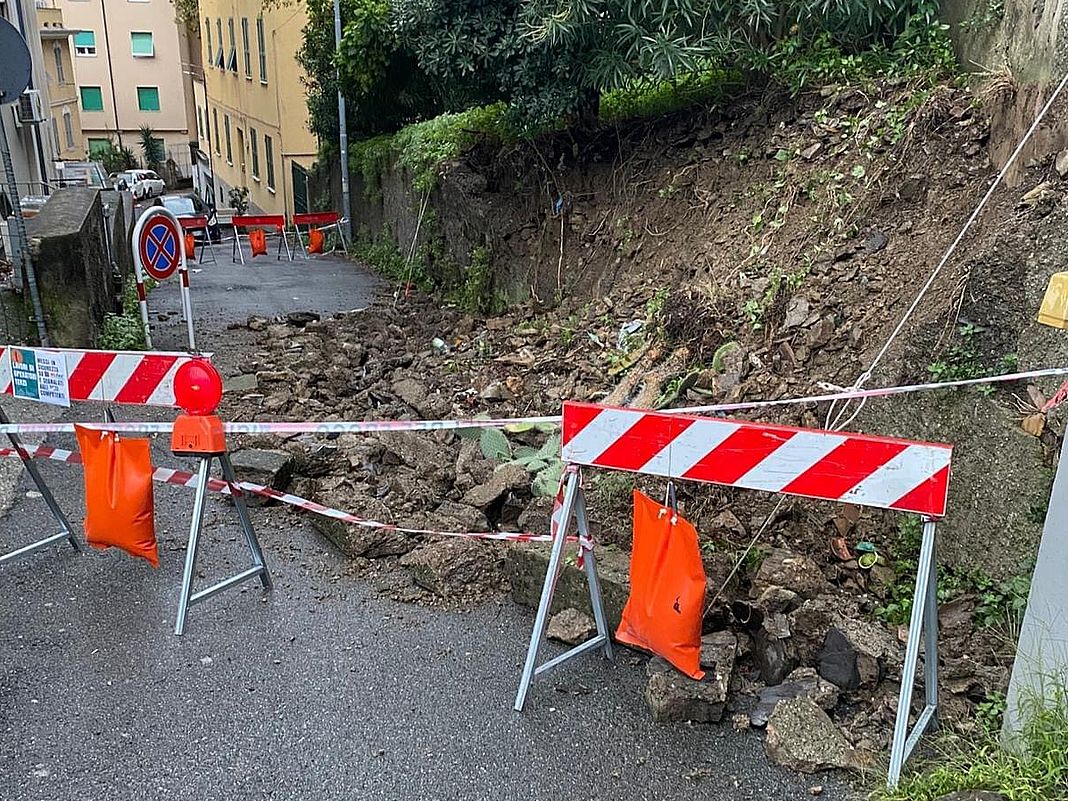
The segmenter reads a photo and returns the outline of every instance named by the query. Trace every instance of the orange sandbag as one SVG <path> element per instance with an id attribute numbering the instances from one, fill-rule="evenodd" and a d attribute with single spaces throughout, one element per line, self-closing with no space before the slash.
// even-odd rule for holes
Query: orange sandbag
<path id="1" fill-rule="evenodd" d="M 674 512 L 636 490 L 633 494 L 633 543 L 630 567 L 631 591 L 615 636 L 620 642 L 650 651 L 664 658 L 681 671 L 695 679 L 701 679 L 704 675 L 700 668 L 700 643 L 706 580 L 695 527 Z"/>
<path id="2" fill-rule="evenodd" d="M 249 239 L 251 251 L 253 257 L 260 255 L 267 255 L 267 248 L 266 233 L 261 229 L 255 229 L 249 232 Z"/>
<path id="3" fill-rule="evenodd" d="M 187 259 L 195 261 L 196 257 L 195 248 L 195 236 L 191 233 L 186 233 L 184 238 L 185 246 L 185 255 Z"/>
<path id="4" fill-rule="evenodd" d="M 313 254 L 319 254 L 323 253 L 324 247 L 324 242 L 325 238 L 321 230 L 313 228 L 309 230 L 308 239 L 308 253 Z"/>
<path id="5" fill-rule="evenodd" d="M 115 433 L 76 426 L 76 433 L 84 465 L 86 500 L 85 533 L 88 544 L 99 548 L 118 547 L 132 555 L 146 559 L 157 568 L 159 563 L 157 543 L 154 532 L 152 468 L 149 440 L 121 438 Z"/>

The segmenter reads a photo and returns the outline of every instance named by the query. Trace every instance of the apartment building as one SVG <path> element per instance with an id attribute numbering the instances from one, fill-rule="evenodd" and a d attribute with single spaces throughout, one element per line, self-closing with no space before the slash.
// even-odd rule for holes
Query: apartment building
<path id="1" fill-rule="evenodd" d="M 33 103 L 10 103 L 0 107 L 0 122 L 3 126 L 9 146 L 19 196 L 47 194 L 55 178 L 55 169 L 52 161 L 54 154 L 48 118 L 50 106 L 49 85 L 38 17 L 39 11 L 35 0 L 0 0 L 0 16 L 10 23 L 22 34 L 30 54 L 32 68 L 29 88 Z M 0 181 L 0 217 L 7 217 L 16 200 L 8 197 L 6 182 Z M 4 177 L 0 167 L 0 179 Z"/>
<path id="2" fill-rule="evenodd" d="M 185 66 L 188 62 L 188 39 L 176 23 L 174 6 L 170 0 L 54 0 L 62 10 L 66 25 L 78 31 L 74 36 L 74 68 L 77 84 L 85 152 L 91 155 L 111 142 L 125 146 L 141 157 L 140 132 L 144 125 L 153 129 L 155 137 L 162 142 L 167 158 L 175 160 L 180 175 L 188 175 L 191 169 L 190 141 L 196 138 L 193 132 L 192 105 L 188 98 L 190 83 Z"/>
<path id="3" fill-rule="evenodd" d="M 307 126 L 306 95 L 296 54 L 302 43 L 307 16 L 305 3 L 275 4 L 265 10 L 263 0 L 200 0 L 200 24 L 204 82 L 194 88 L 199 149 L 207 158 L 200 158 L 196 182 L 205 198 L 214 197 L 219 206 L 228 206 L 230 190 L 247 188 L 251 210 L 287 214 L 308 209 L 307 173 L 316 157 L 317 143 Z"/>
<path id="4" fill-rule="evenodd" d="M 85 145 L 81 129 L 78 88 L 75 76 L 73 60 L 73 38 L 77 31 L 66 26 L 57 0 L 36 0 L 44 68 L 47 78 L 50 115 L 49 127 L 52 143 L 52 155 L 61 160 L 79 160 L 85 157 Z"/>

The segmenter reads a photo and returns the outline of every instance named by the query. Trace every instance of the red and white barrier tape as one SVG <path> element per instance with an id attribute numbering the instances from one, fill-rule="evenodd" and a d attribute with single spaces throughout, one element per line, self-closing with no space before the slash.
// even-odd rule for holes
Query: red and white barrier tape
<path id="1" fill-rule="evenodd" d="M 551 535 L 540 535 L 527 532 L 460 532 L 410 528 L 369 520 L 301 497 L 249 482 L 240 482 L 236 485 L 241 491 L 273 499 L 285 504 L 326 517 L 365 528 L 393 531 L 406 534 L 441 536 L 447 537 L 516 542 L 551 542 Z M 82 464 L 82 458 L 78 452 L 46 446 L 24 446 L 22 450 L 30 457 L 47 459 L 68 464 Z M 156 467 L 152 476 L 155 482 L 191 488 L 196 488 L 197 476 L 189 472 Z M 232 494 L 230 486 L 225 480 L 211 478 L 208 483 L 209 490 L 226 495 Z M 580 543 L 584 551 L 594 546 L 591 540 L 569 537 L 569 541 Z M 0 452 L 0 457 L 19 457 L 19 453 L 13 448 L 2 448 Z"/>
<path id="2" fill-rule="evenodd" d="M 273 422 L 224 422 L 224 431 L 229 434 L 322 434 L 367 433 L 398 431 L 431 431 L 490 428 L 501 429 L 539 425 L 559 425 L 563 418 L 559 415 L 517 418 L 436 420 L 389 420 L 318 422 L 295 421 Z M 977 378 L 872 389 L 841 391 L 825 394 L 770 400 L 706 405 L 659 410 L 665 414 L 703 414 L 738 411 L 866 398 L 882 397 L 1068 375 L 1068 367 L 1043 369 Z M 125 433 L 155 434 L 171 433 L 174 425 L 169 422 L 118 422 L 112 423 L 86 422 L 82 423 L 20 423 L 0 424 L 0 434 L 27 434 L 74 433 L 75 425 L 87 428 Z"/>

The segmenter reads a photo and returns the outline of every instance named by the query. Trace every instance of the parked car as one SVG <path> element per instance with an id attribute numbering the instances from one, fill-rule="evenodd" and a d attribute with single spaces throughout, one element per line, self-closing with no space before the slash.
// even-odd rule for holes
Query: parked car
<path id="1" fill-rule="evenodd" d="M 135 200 L 142 200 L 162 195 L 165 189 L 165 184 L 158 174 L 150 170 L 129 170 L 114 174 L 112 179 L 116 188 L 130 190 Z"/>
<path id="2" fill-rule="evenodd" d="M 160 198 L 159 203 L 181 220 L 183 218 L 202 216 L 207 217 L 208 227 L 208 233 L 211 242 L 221 242 L 221 233 L 216 210 L 213 206 L 207 205 L 197 193 L 186 193 L 166 195 Z"/>
<path id="3" fill-rule="evenodd" d="M 57 178 L 56 182 L 59 187 L 76 186 L 87 186 L 105 189 L 111 188 L 112 184 L 108 181 L 100 164 L 92 161 L 55 161 L 54 165 L 56 169 Z"/>

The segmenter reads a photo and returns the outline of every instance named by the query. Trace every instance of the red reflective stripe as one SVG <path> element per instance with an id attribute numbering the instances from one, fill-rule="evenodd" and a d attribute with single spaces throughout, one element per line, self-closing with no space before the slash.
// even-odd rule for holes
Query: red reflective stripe
<path id="1" fill-rule="evenodd" d="M 232 223 L 234 227 L 272 227 L 280 231 L 284 228 L 285 223 L 285 219 L 284 215 L 259 215 L 257 216 L 236 216 L 232 218 Z"/>
<path id="2" fill-rule="evenodd" d="M 319 212 L 315 213 L 293 214 L 293 221 L 294 225 L 329 225 L 338 223 L 340 220 L 340 215 L 336 212 Z"/>
<path id="3" fill-rule="evenodd" d="M 182 270 L 180 275 L 181 281 L 182 286 L 188 288 L 190 285 L 189 280 L 189 276 L 188 271 Z"/>
<path id="4" fill-rule="evenodd" d="M 641 418 L 595 459 L 596 464 L 627 470 L 638 470 L 663 449 L 692 424 L 695 420 L 682 418 L 666 420 L 653 415 L 646 415 Z"/>
<path id="5" fill-rule="evenodd" d="M 899 511 L 914 512 L 935 517 L 941 517 L 945 515 L 949 475 L 949 466 L 947 465 L 901 498 L 887 507 Z"/>
<path id="6" fill-rule="evenodd" d="M 908 447 L 906 443 L 875 441 L 849 438 L 826 456 L 783 488 L 782 492 L 822 498 L 836 499 L 851 489 Z"/>
<path id="7" fill-rule="evenodd" d="M 115 402 L 123 404 L 142 404 L 146 403 L 173 365 L 177 360 L 176 356 L 150 355 L 143 358 L 129 379 L 115 397 Z"/>
<path id="8" fill-rule="evenodd" d="M 562 444 L 566 444 L 571 440 L 604 410 L 604 407 L 587 404 L 565 402 L 563 412 Z"/>
<path id="9" fill-rule="evenodd" d="M 138 299 L 142 302 L 145 302 L 147 298 L 147 294 L 143 283 L 138 282 L 136 285 Z"/>
<path id="10" fill-rule="evenodd" d="M 116 358 L 116 354 L 107 352 L 86 352 L 75 369 L 70 375 L 68 379 L 70 398 L 74 400 L 89 400 L 104 374 Z"/>
<path id="11" fill-rule="evenodd" d="M 798 432 L 787 429 L 771 429 L 753 426 L 744 426 L 729 436 L 717 447 L 706 455 L 682 476 L 686 478 L 724 484 L 733 484 Z"/>

